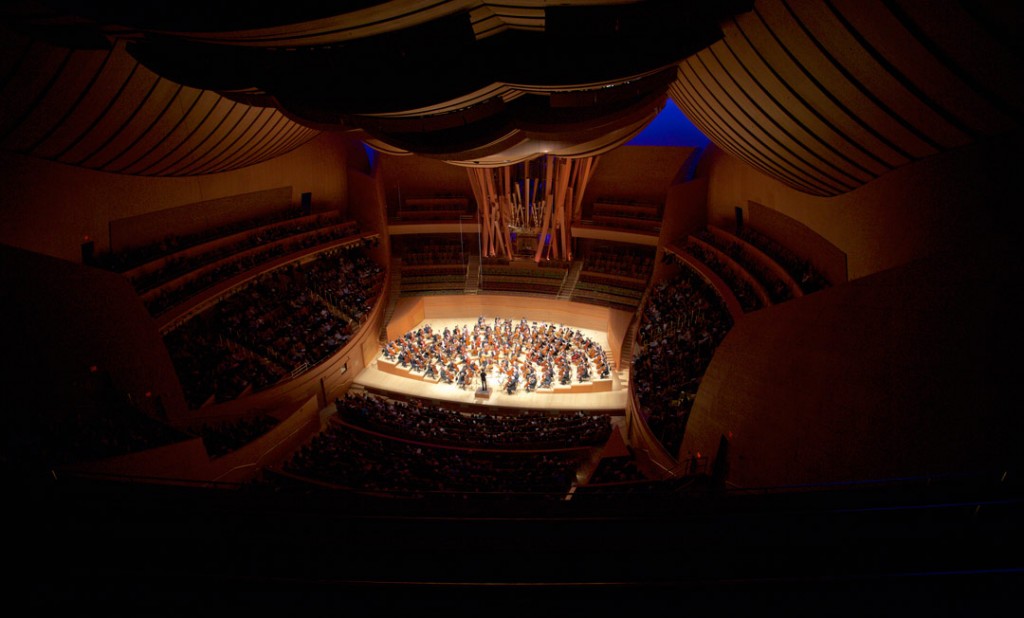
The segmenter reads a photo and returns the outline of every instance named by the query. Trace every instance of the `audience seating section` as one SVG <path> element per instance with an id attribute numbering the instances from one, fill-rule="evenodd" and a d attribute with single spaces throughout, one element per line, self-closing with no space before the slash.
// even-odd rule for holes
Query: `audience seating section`
<path id="1" fill-rule="evenodd" d="M 398 495 L 404 497 L 442 495 L 460 498 L 499 494 L 504 497 L 544 496 L 556 500 L 564 499 L 575 482 L 577 471 L 592 452 L 589 448 L 551 450 L 490 450 L 432 445 L 390 437 L 348 424 L 335 417 L 308 443 L 299 449 L 283 466 L 283 471 L 295 477 L 308 479 L 343 489 Z"/>
<path id="2" fill-rule="evenodd" d="M 830 282 L 807 260 L 799 256 L 787 247 L 764 233 L 747 225 L 737 232 L 737 236 L 752 245 L 771 258 L 786 270 L 789 274 L 799 285 L 804 294 L 809 294 L 830 287 Z"/>
<path id="3" fill-rule="evenodd" d="M 486 412 L 466 413 L 421 402 L 403 402 L 370 395 L 351 395 L 336 401 L 338 415 L 347 422 L 379 433 L 435 445 L 450 445 L 496 449 L 534 450 L 600 446 L 606 442 L 611 432 L 610 416 L 603 414 L 590 414 L 582 412 L 517 411 L 505 415 Z"/>
<path id="4" fill-rule="evenodd" d="M 573 301 L 604 305 L 631 312 L 635 311 L 644 293 L 653 269 L 654 249 L 645 247 L 629 247 L 597 246 L 590 249 L 584 259 L 581 272 L 570 297 Z"/>
<path id="5" fill-rule="evenodd" d="M 687 418 L 704 373 L 718 345 L 732 327 L 732 318 L 721 297 L 707 281 L 684 263 L 675 277 L 652 288 L 637 331 L 632 363 L 631 383 L 640 405 L 640 413 L 653 433 L 669 453 L 675 456 L 680 448 Z"/>
<path id="6" fill-rule="evenodd" d="M 343 347 L 363 323 L 383 285 L 384 270 L 365 256 L 360 247 L 325 251 L 307 263 L 293 263 L 263 274 L 217 304 L 193 317 L 164 337 L 190 407 L 197 408 L 210 403 L 225 401 L 268 387 L 283 379 L 295 376 L 318 364 Z"/>
<path id="7" fill-rule="evenodd" d="M 354 234 L 356 227 L 355 222 L 346 222 L 336 213 L 290 219 L 284 222 L 275 223 L 229 236 L 215 239 L 166 256 L 125 272 L 137 293 L 143 294 L 202 267 L 219 261 L 227 257 L 238 255 L 255 248 L 269 246 L 279 241 L 346 223 Z"/>
<path id="8" fill-rule="evenodd" d="M 767 294 L 754 280 L 750 274 L 732 259 L 716 247 L 696 237 L 690 236 L 682 247 L 687 253 L 704 264 L 725 282 L 738 300 L 744 312 L 751 312 L 763 308 L 767 302 Z"/>
<path id="9" fill-rule="evenodd" d="M 205 423 L 196 428 L 191 428 L 190 432 L 201 437 L 208 453 L 211 458 L 221 457 L 246 445 L 265 434 L 278 424 L 278 420 L 272 416 L 264 415 L 250 417 L 217 423 Z"/>
<path id="10" fill-rule="evenodd" d="M 95 259 L 98 266 L 117 272 L 124 273 L 165 257 L 182 252 L 192 247 L 218 240 L 246 231 L 301 217 L 305 215 L 301 209 L 289 208 L 259 217 L 246 218 L 232 223 L 206 229 L 183 235 L 170 235 L 158 242 L 131 248 L 115 253 L 97 255 Z"/>
<path id="11" fill-rule="evenodd" d="M 565 268 L 558 266 L 550 267 L 544 262 L 538 265 L 528 260 L 513 261 L 507 265 L 493 264 L 483 264 L 482 269 L 481 288 L 486 291 L 540 295 L 557 295 L 565 279 L 567 272 Z"/>
<path id="12" fill-rule="evenodd" d="M 434 197 L 417 197 L 404 199 L 396 214 L 396 218 L 403 222 L 456 220 L 461 217 L 469 214 L 469 199 L 464 196 L 436 196 Z"/>
<path id="13" fill-rule="evenodd" d="M 595 202 L 592 207 L 591 219 L 594 224 L 608 227 L 621 228 L 651 232 L 659 232 L 661 225 L 661 219 L 658 205 L 633 202 L 602 199 Z"/>
<path id="14" fill-rule="evenodd" d="M 260 242 L 236 253 L 218 257 L 212 262 L 201 263 L 195 260 L 185 260 L 175 267 L 176 272 L 187 264 L 189 270 L 142 294 L 143 302 L 154 316 L 158 316 L 198 295 L 205 290 L 240 274 L 259 270 L 261 266 L 279 258 L 343 239 L 356 236 L 359 232 L 357 224 L 350 221 L 340 222 L 330 218 L 292 227 L 285 226 L 272 233 L 255 233 L 247 242 Z"/>
<path id="15" fill-rule="evenodd" d="M 189 440 L 194 438 L 167 425 L 161 397 L 149 394 L 132 396 L 115 385 L 109 372 L 94 368 L 69 385 L 75 392 L 75 405 L 61 409 L 47 409 L 44 415 L 37 410 L 11 410 L 6 421 L 9 428 L 18 428 L 11 435 L 31 436 L 33 439 L 5 440 L 2 458 L 5 470 L 14 477 L 33 478 L 43 470 L 49 478 L 49 471 L 62 466 L 122 456 Z"/>
<path id="16" fill-rule="evenodd" d="M 460 239 L 428 238 L 406 239 L 400 250 L 401 265 L 399 282 L 401 295 L 418 295 L 436 293 L 461 293 L 466 286 L 468 253 Z"/>
<path id="17" fill-rule="evenodd" d="M 693 235 L 698 239 L 722 251 L 748 272 L 764 289 L 771 305 L 781 303 L 803 294 L 801 289 L 784 268 L 760 250 L 727 231 L 713 226 L 709 226 Z"/>
<path id="18" fill-rule="evenodd" d="M 587 486 L 592 486 L 613 483 L 620 483 L 640 481 L 647 481 L 648 479 L 638 467 L 632 455 L 605 457 L 600 459 L 597 466 L 587 482 Z"/>

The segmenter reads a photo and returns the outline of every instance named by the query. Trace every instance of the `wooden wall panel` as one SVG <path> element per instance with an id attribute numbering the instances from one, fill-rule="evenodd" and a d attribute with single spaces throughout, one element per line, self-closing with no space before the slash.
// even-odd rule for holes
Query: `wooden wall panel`
<path id="1" fill-rule="evenodd" d="M 1020 322 L 1009 318 L 1004 285 L 1020 276 L 1020 263 L 1009 246 L 970 246 L 800 298 L 743 317 L 721 343 L 704 377 L 686 428 L 681 457 L 716 453 L 721 436 L 730 439 L 729 480 L 743 487 L 830 483 L 986 469 L 1003 470 L 1019 466 L 1021 457 L 1013 381 L 991 363 L 1020 339 Z"/>
<path id="2" fill-rule="evenodd" d="M 38 158 L 0 151 L 0 180 L 4 186 L 5 224 L 0 227 L 0 242 L 6 243 L 73 261 L 81 261 L 80 244 L 85 234 L 92 238 L 99 253 L 110 247 L 109 222 L 151 213 L 170 208 L 292 185 L 296 202 L 301 192 L 312 192 L 314 210 L 336 209 L 348 217 L 345 135 L 325 134 L 305 146 L 279 158 L 246 168 L 222 173 L 176 178 L 158 178 L 111 174 L 56 163 Z"/>
<path id="3" fill-rule="evenodd" d="M 293 187 L 287 186 L 188 204 L 145 214 L 112 220 L 110 224 L 110 244 L 114 252 L 159 241 L 171 235 L 185 235 L 283 211 L 293 206 L 297 200 L 293 199 Z"/>

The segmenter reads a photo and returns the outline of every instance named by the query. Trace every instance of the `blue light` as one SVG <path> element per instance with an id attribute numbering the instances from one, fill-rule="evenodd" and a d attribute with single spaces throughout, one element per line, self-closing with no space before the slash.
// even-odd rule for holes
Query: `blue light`
<path id="1" fill-rule="evenodd" d="M 701 148 L 707 146 L 710 140 L 696 128 L 671 99 L 668 99 L 665 106 L 655 119 L 626 145 L 651 146 L 672 146 L 695 147 Z"/>
<path id="2" fill-rule="evenodd" d="M 364 142 L 362 145 L 367 155 L 369 163 L 370 170 L 372 171 L 375 169 L 379 153 L 373 148 L 368 145 Z"/>

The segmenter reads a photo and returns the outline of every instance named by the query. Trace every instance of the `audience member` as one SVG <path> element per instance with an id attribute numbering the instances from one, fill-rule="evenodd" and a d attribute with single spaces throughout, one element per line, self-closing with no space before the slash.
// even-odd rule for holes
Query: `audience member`
<path id="1" fill-rule="evenodd" d="M 632 384 L 649 427 L 669 453 L 675 456 L 681 444 L 685 423 L 702 378 L 716 348 L 732 326 L 732 319 L 721 298 L 710 284 L 684 263 L 675 277 L 652 288 L 638 329 L 631 374 Z"/>
<path id="2" fill-rule="evenodd" d="M 261 390 L 288 376 L 295 376 L 320 363 L 346 344 L 364 322 L 373 302 L 379 295 L 384 276 L 384 270 L 365 256 L 360 247 L 325 252 L 310 262 L 290 264 L 264 274 L 246 286 L 166 335 L 165 339 L 190 406 L 199 407 L 214 396 L 216 402 L 233 399 L 248 389 Z"/>

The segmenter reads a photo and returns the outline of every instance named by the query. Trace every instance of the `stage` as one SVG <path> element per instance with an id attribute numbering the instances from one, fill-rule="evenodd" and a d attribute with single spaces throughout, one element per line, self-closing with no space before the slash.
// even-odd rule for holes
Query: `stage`
<path id="1" fill-rule="evenodd" d="M 583 410 L 624 412 L 629 391 L 614 369 L 606 379 L 596 379 L 564 385 L 556 384 L 549 388 L 526 393 L 522 388 L 510 395 L 506 393 L 499 377 L 488 377 L 489 392 L 486 396 L 474 387 L 464 389 L 454 384 L 447 384 L 424 377 L 422 373 L 412 371 L 384 358 L 379 350 L 376 357 L 354 380 L 354 384 L 373 392 L 394 393 L 418 398 L 464 404 L 535 410 Z M 429 324 L 436 333 L 447 328 L 475 325 L 480 315 L 451 318 L 426 318 L 406 329 L 413 332 Z M 608 332 L 567 323 L 563 324 L 581 332 L 605 349 L 609 349 Z M 493 321 L 494 317 L 520 319 L 514 315 L 484 315 L 485 320 Z"/>

